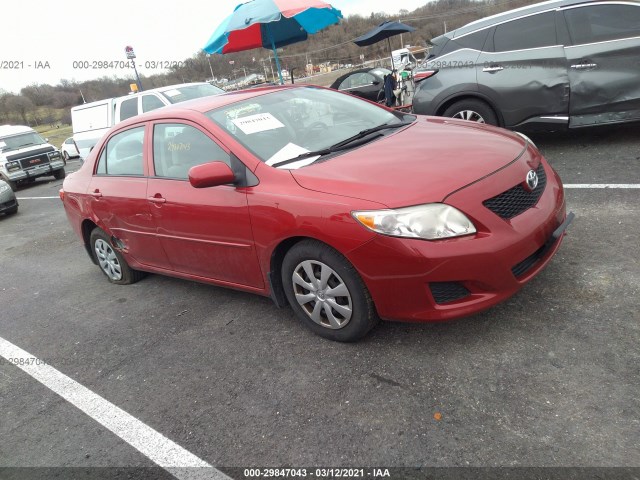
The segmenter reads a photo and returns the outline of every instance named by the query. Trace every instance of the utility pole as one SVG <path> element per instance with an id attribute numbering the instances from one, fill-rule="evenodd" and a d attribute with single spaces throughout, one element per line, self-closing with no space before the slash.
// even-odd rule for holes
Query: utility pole
<path id="1" fill-rule="evenodd" d="M 446 20 L 442 23 L 444 23 L 444 32 L 446 35 L 447 31 L 447 25 Z"/>

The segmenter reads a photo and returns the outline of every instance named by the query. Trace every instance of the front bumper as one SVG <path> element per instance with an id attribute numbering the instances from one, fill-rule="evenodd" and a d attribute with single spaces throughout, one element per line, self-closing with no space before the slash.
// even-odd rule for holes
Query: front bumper
<path id="1" fill-rule="evenodd" d="M 15 197 L 4 198 L 4 196 L 0 195 L 0 213 L 2 213 L 6 211 L 11 210 L 17 207 L 18 203 Z"/>
<path id="2" fill-rule="evenodd" d="M 5 173 L 9 180 L 14 181 L 21 181 L 30 178 L 34 178 L 42 176 L 53 175 L 54 172 L 63 168 L 64 164 L 63 160 L 56 160 L 48 163 L 35 166 L 25 170 L 19 170 Z"/>
<path id="3" fill-rule="evenodd" d="M 468 206 L 478 204 L 478 198 L 489 198 L 513 184 L 510 175 L 505 174 L 488 182 L 480 182 L 448 197 L 446 202 L 468 214 L 478 229 L 477 233 L 470 236 L 438 241 L 396 238 L 378 235 L 370 242 L 349 253 L 348 257 L 359 272 L 368 288 L 381 318 L 389 320 L 422 322 L 447 320 L 477 313 L 501 302 L 513 295 L 546 266 L 561 245 L 565 229 L 572 219 L 573 213 L 567 217 L 563 191 L 556 173 L 545 163 L 548 179 L 545 191 L 536 205 L 511 220 L 504 220 L 480 204 L 475 209 Z"/>

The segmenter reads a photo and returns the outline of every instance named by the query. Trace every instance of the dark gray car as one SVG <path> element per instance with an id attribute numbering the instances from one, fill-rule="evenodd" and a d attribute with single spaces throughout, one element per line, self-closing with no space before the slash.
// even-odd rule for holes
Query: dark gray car
<path id="1" fill-rule="evenodd" d="M 433 48 L 431 54 L 416 74 L 418 81 L 413 101 L 414 113 L 462 118 L 512 128 L 556 125 L 578 127 L 640 120 L 640 3 L 636 1 L 599 1 L 559 0 L 532 5 L 476 21 L 432 40 Z"/>

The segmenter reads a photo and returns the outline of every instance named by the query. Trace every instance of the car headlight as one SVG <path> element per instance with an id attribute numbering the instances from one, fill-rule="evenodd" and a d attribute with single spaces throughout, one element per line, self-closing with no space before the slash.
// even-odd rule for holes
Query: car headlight
<path id="1" fill-rule="evenodd" d="M 49 158 L 52 159 L 56 159 L 61 157 L 59 156 L 61 156 L 59 151 L 49 152 Z"/>
<path id="2" fill-rule="evenodd" d="M 20 167 L 19 163 L 14 161 L 15 162 L 8 162 L 6 165 L 7 171 L 10 172 L 15 171 L 20 169 Z"/>
<path id="3" fill-rule="evenodd" d="M 449 205 L 436 203 L 403 208 L 368 211 L 356 211 L 352 212 L 353 217 L 366 228 L 378 233 L 391 236 L 436 240 L 472 234 L 476 232 L 475 226 L 461 211 Z"/>
<path id="4" fill-rule="evenodd" d="M 0 193 L 3 193 L 9 190 L 10 189 L 9 185 L 5 184 L 1 184 L 3 185 L 0 185 Z"/>

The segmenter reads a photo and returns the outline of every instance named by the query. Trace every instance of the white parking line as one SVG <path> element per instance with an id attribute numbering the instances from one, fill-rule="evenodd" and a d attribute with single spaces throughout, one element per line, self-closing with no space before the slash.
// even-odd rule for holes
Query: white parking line
<path id="1" fill-rule="evenodd" d="M 17 200 L 28 200 L 47 199 L 60 199 L 60 197 L 58 196 L 46 196 L 42 197 L 17 197 Z"/>
<path id="2" fill-rule="evenodd" d="M 229 479 L 229 477 L 134 417 L 77 382 L 8 341 L 0 336 L 0 356 L 9 361 L 115 434 L 155 463 L 179 479 Z"/>
<path id="3" fill-rule="evenodd" d="M 640 189 L 640 184 L 564 184 L 564 188 L 583 189 Z"/>

